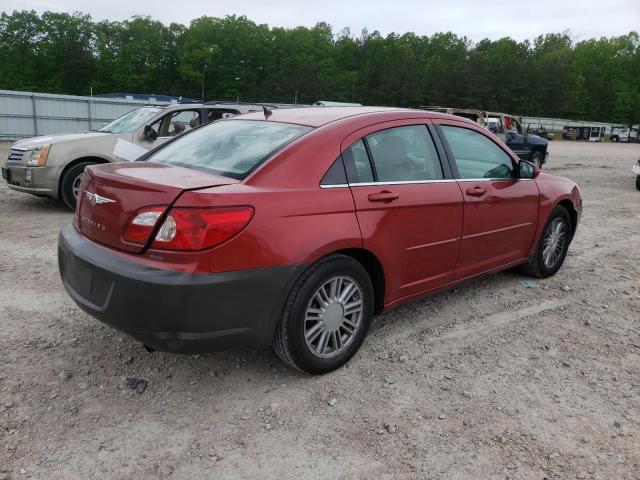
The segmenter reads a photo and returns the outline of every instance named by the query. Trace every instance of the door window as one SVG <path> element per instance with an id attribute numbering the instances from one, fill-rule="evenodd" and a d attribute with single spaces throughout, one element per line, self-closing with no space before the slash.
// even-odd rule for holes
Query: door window
<path id="1" fill-rule="evenodd" d="M 480 133 L 469 129 L 445 125 L 441 126 L 454 158 L 459 172 L 460 178 L 467 179 L 492 178 L 513 178 L 513 163 L 511 157 L 492 141 Z"/>
<path id="2" fill-rule="evenodd" d="M 371 134 L 366 137 L 379 182 L 438 180 L 443 179 L 443 173 L 440 165 L 435 146 L 425 125 L 414 125 L 387 129 Z"/>
<path id="3" fill-rule="evenodd" d="M 517 119 L 513 117 L 505 116 L 505 123 L 507 127 L 507 131 L 515 133 L 522 134 L 522 128 L 518 120 Z"/>
<path id="4" fill-rule="evenodd" d="M 487 127 L 492 133 L 497 134 L 503 133 L 502 123 L 500 117 L 491 117 L 491 116 L 487 118 Z"/>
<path id="5" fill-rule="evenodd" d="M 182 133 L 200 125 L 199 116 L 199 112 L 194 110 L 186 110 L 173 113 L 168 126 L 166 136 L 174 136 Z"/>

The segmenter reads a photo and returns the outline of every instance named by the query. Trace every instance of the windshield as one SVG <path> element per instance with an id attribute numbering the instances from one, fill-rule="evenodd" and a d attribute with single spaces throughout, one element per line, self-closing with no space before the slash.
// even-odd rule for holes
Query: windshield
<path id="1" fill-rule="evenodd" d="M 114 120 L 100 129 L 98 131 L 109 133 L 129 133 L 133 131 L 144 124 L 153 117 L 163 110 L 162 108 L 150 107 L 144 107 L 132 111 Z"/>
<path id="2" fill-rule="evenodd" d="M 311 128 L 297 125 L 260 121 L 238 120 L 227 120 L 216 122 L 200 128 L 168 144 L 146 160 L 196 169 L 211 170 L 219 174 L 238 179 L 243 179 L 258 165 L 289 143 L 311 130 Z"/>

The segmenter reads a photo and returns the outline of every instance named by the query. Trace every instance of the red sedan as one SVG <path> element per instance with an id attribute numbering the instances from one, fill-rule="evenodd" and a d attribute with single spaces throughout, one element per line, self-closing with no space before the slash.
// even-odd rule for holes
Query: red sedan
<path id="1" fill-rule="evenodd" d="M 204 352 L 233 347 L 265 347 L 271 345 L 286 364 L 311 373 L 326 373 L 346 363 L 362 345 L 373 315 L 477 276 L 520 265 L 533 276 L 548 277 L 560 269 L 580 218 L 582 202 L 577 186 L 566 178 L 547 173 L 520 159 L 491 133 L 462 118 L 423 111 L 365 107 L 279 109 L 220 121 L 193 130 L 156 150 L 141 161 L 88 167 L 84 176 L 73 225 L 63 226 L 59 238 L 59 268 L 64 285 L 75 302 L 92 316 L 135 337 L 149 347 L 174 352 Z"/>

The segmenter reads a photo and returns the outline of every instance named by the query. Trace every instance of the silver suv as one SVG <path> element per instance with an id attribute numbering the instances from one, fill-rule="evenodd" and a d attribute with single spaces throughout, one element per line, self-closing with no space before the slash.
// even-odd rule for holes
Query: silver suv
<path id="1" fill-rule="evenodd" d="M 70 207 L 74 209 L 80 183 L 86 166 L 101 163 L 133 160 L 153 148 L 184 132 L 203 124 L 230 116 L 263 110 L 263 105 L 212 102 L 205 104 L 177 104 L 164 107 L 149 106 L 136 109 L 118 118 L 97 131 L 80 133 L 50 135 L 22 140 L 13 145 L 1 174 L 11 189 L 35 195 L 61 199 Z"/>

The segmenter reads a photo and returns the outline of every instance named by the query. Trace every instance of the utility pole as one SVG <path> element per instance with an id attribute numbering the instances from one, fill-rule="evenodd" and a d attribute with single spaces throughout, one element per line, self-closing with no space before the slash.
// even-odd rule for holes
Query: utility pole
<path id="1" fill-rule="evenodd" d="M 202 81 L 201 92 L 201 96 L 203 103 L 205 100 L 205 73 L 208 65 L 204 64 L 202 70 Z"/>

